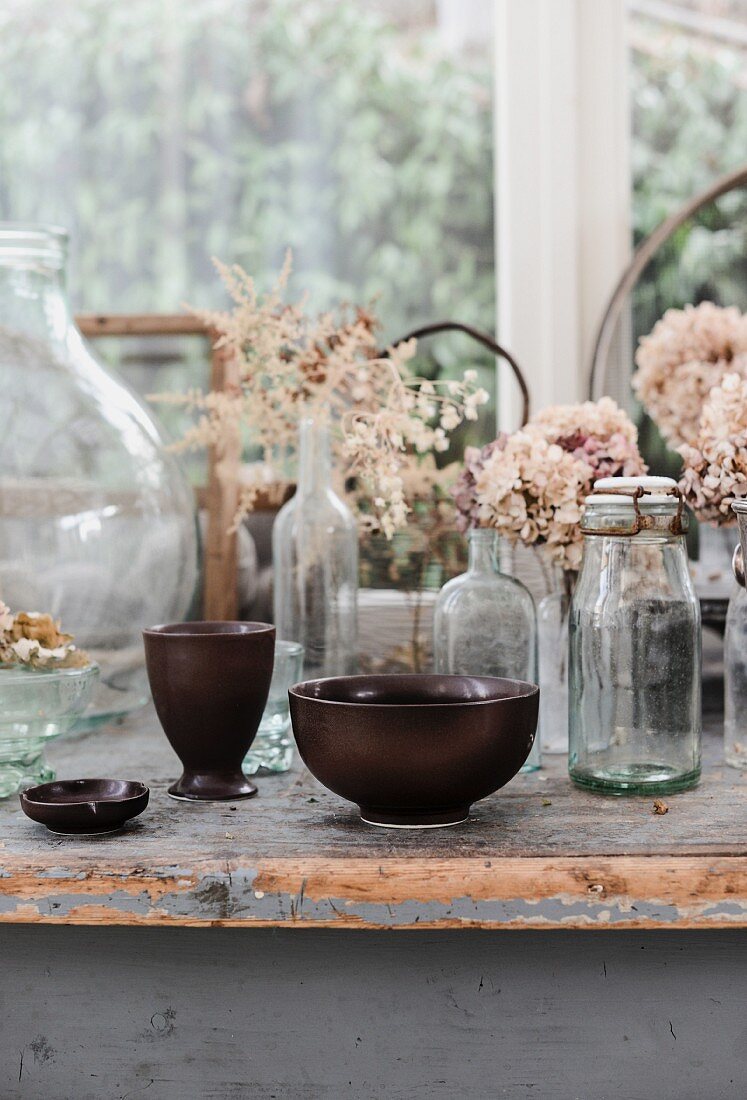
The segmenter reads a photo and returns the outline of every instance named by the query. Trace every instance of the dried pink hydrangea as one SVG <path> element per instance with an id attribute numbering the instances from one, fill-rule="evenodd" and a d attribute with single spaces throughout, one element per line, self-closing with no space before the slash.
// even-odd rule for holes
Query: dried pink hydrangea
<path id="1" fill-rule="evenodd" d="M 655 422 L 665 440 L 675 448 L 683 444 L 695 446 L 703 405 L 713 387 L 719 385 L 727 372 L 747 376 L 747 317 L 736 308 L 720 308 L 709 301 L 696 306 L 689 305 L 683 310 L 668 309 L 649 335 L 641 339 L 636 355 L 637 370 L 632 379 L 633 389 L 646 410 Z"/>
<path id="2" fill-rule="evenodd" d="M 475 495 L 481 524 L 493 526 L 511 541 L 521 541 L 527 545 L 544 546 L 553 560 L 570 572 L 579 568 L 581 557 L 580 522 L 589 473 L 587 464 L 535 433 L 522 430 L 509 436 L 503 448 L 493 450 L 476 476 Z"/>
<path id="3" fill-rule="evenodd" d="M 581 558 L 582 538 L 579 525 L 585 499 L 597 478 L 609 476 L 637 476 L 648 471 L 637 447 L 637 429 L 625 412 L 609 397 L 596 402 L 550 407 L 537 414 L 523 430 L 510 436 L 503 435 L 480 451 L 472 447 L 465 452 L 465 467 L 453 491 L 459 513 L 458 524 L 463 531 L 467 526 L 492 525 L 512 541 L 521 541 L 528 545 L 546 546 L 551 557 L 569 572 L 578 568 Z"/>
<path id="4" fill-rule="evenodd" d="M 463 469 L 455 481 L 451 491 L 457 510 L 456 526 L 462 533 L 469 528 L 481 525 L 480 510 L 475 491 L 477 480 L 488 458 L 496 451 L 504 449 L 508 436 L 502 432 L 497 439 L 481 448 L 470 446 L 465 448 Z"/>
<path id="5" fill-rule="evenodd" d="M 700 520 L 719 525 L 731 523 L 734 519 L 730 504 L 733 498 L 747 496 L 747 379 L 736 372 L 725 376 L 720 384 L 712 388 L 708 399 L 703 408 L 695 445 L 683 444 L 679 449 L 684 465 L 680 486 L 686 500 Z"/>
<path id="6" fill-rule="evenodd" d="M 612 398 L 604 397 L 597 401 L 588 401 L 580 404 L 552 406 L 541 411 L 525 426 L 528 432 L 539 434 L 549 442 L 556 443 L 565 451 L 587 464 L 590 468 L 589 489 L 595 479 L 612 476 L 637 476 L 647 473 L 647 468 L 638 448 L 636 427 L 628 415 Z"/>

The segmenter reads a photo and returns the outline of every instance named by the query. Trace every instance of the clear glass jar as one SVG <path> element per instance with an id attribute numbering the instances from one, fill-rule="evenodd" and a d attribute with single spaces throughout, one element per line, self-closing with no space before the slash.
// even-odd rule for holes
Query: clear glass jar
<path id="1" fill-rule="evenodd" d="M 273 528 L 274 616 L 278 639 L 300 642 L 304 649 L 304 677 L 312 678 L 351 674 L 357 670 L 358 531 L 355 517 L 333 488 L 329 424 L 304 418 L 300 430 L 299 464 L 296 493 L 279 512 Z"/>
<path id="2" fill-rule="evenodd" d="M 747 768 L 747 591 L 745 587 L 744 560 L 744 550 L 747 543 L 747 500 L 740 499 L 731 503 L 739 524 L 740 544 L 734 554 L 733 569 L 738 583 L 729 601 L 724 642 L 724 685 L 725 689 L 724 710 L 724 746 L 726 763 L 734 767 Z"/>
<path id="3" fill-rule="evenodd" d="M 540 702 L 539 735 L 542 753 L 567 755 L 569 743 L 568 722 L 568 669 L 569 647 L 569 617 L 572 594 L 577 574 L 551 565 L 556 587 L 554 591 L 545 596 L 537 607 Z"/>
<path id="4" fill-rule="evenodd" d="M 533 599 L 527 588 L 514 578 L 499 572 L 496 562 L 496 536 L 494 530 L 474 528 L 468 532 L 469 559 L 467 572 L 447 582 L 441 589 L 434 612 L 434 666 L 437 673 L 504 677 L 535 683 L 537 674 L 537 623 Z M 533 770 L 540 766 L 539 738 L 535 738 L 533 748 L 524 770 Z"/>
<path id="5" fill-rule="evenodd" d="M 247 775 L 285 773 L 290 767 L 293 759 L 294 745 L 291 728 L 288 690 L 302 679 L 303 647 L 296 642 L 276 640 L 274 653 L 273 672 L 268 698 L 256 736 L 243 762 L 243 770 Z"/>
<path id="6" fill-rule="evenodd" d="M 41 226 L 0 223 L 0 409 L 3 415 L 0 442 L 0 596 L 12 609 L 50 612 L 101 667 L 101 678 L 83 721 L 90 726 L 124 714 L 148 699 L 141 631 L 151 623 L 183 619 L 189 609 L 197 578 L 197 537 L 193 495 L 174 457 L 166 451 L 152 415 L 124 384 L 95 360 L 73 322 L 64 287 L 67 240 L 64 230 Z"/>
<path id="7" fill-rule="evenodd" d="M 46 761 L 44 753 L 46 742 L 67 732 L 74 727 L 89 704 L 100 672 L 95 664 L 80 668 L 56 669 L 33 669 L 15 666 L 0 668 L 0 800 L 31 786 L 55 780 L 56 774 Z"/>
<path id="8" fill-rule="evenodd" d="M 700 609 L 691 580 L 684 536 L 688 522 L 676 484 L 671 478 L 602 478 L 587 499 L 582 525 L 585 538 L 583 560 L 570 611 L 569 716 L 569 774 L 578 785 L 612 793 L 666 793 L 694 786 L 700 777 L 701 715 L 701 664 Z"/>

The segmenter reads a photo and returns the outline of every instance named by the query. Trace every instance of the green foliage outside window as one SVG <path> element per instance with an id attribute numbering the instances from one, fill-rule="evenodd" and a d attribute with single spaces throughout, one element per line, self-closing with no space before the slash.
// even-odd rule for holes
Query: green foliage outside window
<path id="1" fill-rule="evenodd" d="M 238 263 L 267 283 L 280 266 L 287 246 L 294 251 L 293 295 L 308 290 L 314 306 L 376 298 L 386 338 L 393 339 L 418 324 L 450 316 L 493 331 L 495 315 L 493 219 L 492 69 L 489 44 L 478 58 L 448 56 L 429 26 L 402 29 L 354 0 L 177 0 L 156 4 L 149 0 L 80 0 L 62 7 L 56 0 L 20 0 L 0 29 L 0 209 L 4 218 L 60 221 L 73 231 L 73 291 L 76 307 L 99 311 L 175 311 L 186 301 L 210 306 L 223 300 L 210 256 Z M 492 389 L 492 360 L 471 353 L 468 344 L 429 344 L 426 370 L 450 373 L 478 363 Z M 492 432 L 494 408 L 479 425 L 482 434 Z"/>
<path id="2" fill-rule="evenodd" d="M 0 14 L 0 217 L 63 222 L 73 231 L 72 290 L 76 308 L 101 311 L 175 311 L 186 301 L 209 306 L 222 300 L 209 256 L 236 261 L 268 281 L 290 245 L 295 255 L 294 294 L 306 288 L 320 309 L 338 301 L 376 298 L 389 340 L 420 323 L 452 317 L 493 331 L 495 311 L 493 223 L 493 56 L 489 41 L 481 49 L 449 55 L 429 22 L 430 5 L 401 4 L 409 23 L 376 12 L 376 0 L 131 0 L 120 5 L 104 0 L 19 0 Z M 744 49 L 719 45 L 634 16 L 631 66 L 633 218 L 636 241 L 717 174 L 744 161 L 747 137 Z M 683 230 L 639 287 L 634 303 L 636 332 L 647 331 L 667 306 L 705 297 L 745 305 L 745 195 L 722 202 L 697 225 Z M 477 364 L 492 390 L 493 362 L 461 339 L 440 339 L 424 345 L 424 371 L 448 375 Z M 470 441 L 493 435 L 493 407 L 485 412 Z M 155 388 L 178 383 L 181 367 L 165 365 Z"/>
<path id="3" fill-rule="evenodd" d="M 746 49 L 671 31 L 646 19 L 634 24 L 634 48 L 631 67 L 633 203 L 632 207 L 635 244 L 651 233 L 664 219 L 722 175 L 747 163 L 747 118 Z M 747 188 L 729 193 L 682 226 L 658 252 L 635 288 L 632 298 L 632 326 L 634 339 L 649 332 L 666 309 L 706 300 L 747 309 Z M 681 460 L 667 449 L 652 421 L 639 410 L 641 448 L 655 471 L 678 476 Z"/>

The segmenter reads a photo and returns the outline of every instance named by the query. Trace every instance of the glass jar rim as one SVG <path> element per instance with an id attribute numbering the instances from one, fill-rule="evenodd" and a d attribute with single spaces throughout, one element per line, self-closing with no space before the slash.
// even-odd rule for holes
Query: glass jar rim
<path id="1" fill-rule="evenodd" d="M 663 477 L 636 477 L 632 478 L 605 478 L 595 482 L 592 494 L 586 497 L 580 530 L 586 535 L 635 536 L 643 532 L 660 534 L 665 532 L 679 537 L 688 530 L 688 518 L 685 512 L 683 495 L 674 479 Z"/>
<path id="2" fill-rule="evenodd" d="M 0 264 L 19 264 L 42 261 L 48 266 L 58 268 L 62 267 L 66 259 L 69 235 L 65 228 L 54 224 L 23 222 L 0 221 Z"/>

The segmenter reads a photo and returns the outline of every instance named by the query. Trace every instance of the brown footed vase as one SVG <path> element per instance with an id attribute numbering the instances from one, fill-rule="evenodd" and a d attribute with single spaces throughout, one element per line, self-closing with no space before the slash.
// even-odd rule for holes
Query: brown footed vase
<path id="1" fill-rule="evenodd" d="M 268 696 L 273 667 L 275 628 L 269 624 L 250 622 L 189 622 L 150 627 L 143 632 L 147 671 L 158 717 L 170 743 L 184 767 L 182 777 L 167 790 L 173 798 L 192 801 L 223 801 L 252 797 L 258 789 L 243 775 L 242 762 L 256 734 Z"/>

